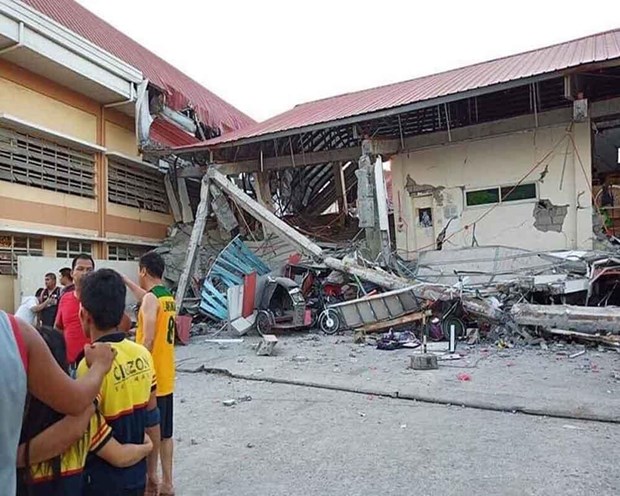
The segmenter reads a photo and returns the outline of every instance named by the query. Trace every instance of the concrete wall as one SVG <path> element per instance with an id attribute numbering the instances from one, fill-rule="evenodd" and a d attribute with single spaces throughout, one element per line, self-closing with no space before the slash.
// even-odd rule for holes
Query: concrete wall
<path id="1" fill-rule="evenodd" d="M 55 272 L 57 275 L 60 268 L 71 266 L 71 259 L 51 257 L 18 257 L 18 276 L 14 283 L 14 293 L 10 294 L 12 300 L 14 295 L 14 304 L 17 309 L 24 296 L 29 296 L 34 295 L 37 289 L 44 286 L 44 274 L 48 272 Z M 111 268 L 124 275 L 137 283 L 138 281 L 138 263 L 134 261 L 117 261 L 95 260 L 96 268 Z M 135 299 L 130 291 L 127 291 L 127 297 L 126 301 L 127 305 L 135 303 Z"/>
<path id="2" fill-rule="evenodd" d="M 434 249 L 436 237 L 446 225 L 450 217 L 454 217 L 447 230 L 444 249 L 471 246 L 474 235 L 479 245 L 505 245 L 537 250 L 549 250 L 571 248 L 592 248 L 592 213 L 590 196 L 591 174 L 591 161 L 590 122 L 573 124 L 571 132 L 567 133 L 568 124 L 560 125 L 423 149 L 391 157 L 392 167 L 397 248 L 404 257 L 413 258 L 416 250 Z M 524 182 L 537 184 L 538 199 L 501 204 L 469 207 L 465 205 L 465 192 L 469 190 L 516 184 L 525 177 Z M 432 208 L 433 225 L 428 227 L 420 225 L 418 212 L 419 208 Z M 559 207 L 546 209 L 539 206 L 541 200 L 548 200 L 542 205 Z"/>
<path id="3" fill-rule="evenodd" d="M 96 156 L 96 198 L 88 199 L 27 186 L 0 181 L 0 233 L 24 233 L 42 236 L 45 256 L 56 256 L 55 245 L 57 238 L 78 238 L 90 240 L 93 245 L 93 255 L 107 257 L 106 241 L 117 242 L 121 240 L 148 245 L 158 244 L 166 235 L 166 230 L 173 216 L 143 211 L 135 208 L 112 205 L 107 202 L 107 170 L 105 156 L 99 152 Z M 64 86 L 60 85 L 5 61 L 0 61 L 0 113 L 6 113 L 45 128 L 133 157 L 139 157 L 132 118 L 113 109 L 105 109 L 97 102 Z M 0 279 L 0 308 L 12 311 L 16 283 L 14 277 L 3 275 Z"/>

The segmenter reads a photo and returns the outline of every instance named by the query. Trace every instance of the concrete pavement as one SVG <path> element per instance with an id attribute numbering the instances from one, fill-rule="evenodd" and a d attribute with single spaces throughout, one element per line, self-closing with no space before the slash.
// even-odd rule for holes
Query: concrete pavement
<path id="1" fill-rule="evenodd" d="M 412 350 L 381 351 L 370 346 L 353 344 L 352 334 L 337 336 L 293 333 L 280 337 L 275 356 L 259 357 L 253 352 L 258 336 L 246 336 L 243 342 L 222 344 L 204 343 L 208 336 L 194 338 L 189 346 L 177 348 L 177 370 L 192 372 L 204 368 L 226 371 L 237 377 L 346 390 L 507 411 L 518 411 L 535 414 L 619 422 L 620 356 L 618 352 L 588 348 L 584 354 L 573 359 L 569 356 L 584 348 L 577 345 L 549 343 L 549 349 L 543 351 L 540 347 L 500 350 L 492 345 L 460 346 L 457 350 L 464 355 L 463 359 L 452 362 L 441 362 L 439 370 L 415 371 L 407 368 Z M 435 350 L 445 349 L 446 343 L 432 343 Z M 468 374 L 470 381 L 458 380 L 459 373 Z"/>

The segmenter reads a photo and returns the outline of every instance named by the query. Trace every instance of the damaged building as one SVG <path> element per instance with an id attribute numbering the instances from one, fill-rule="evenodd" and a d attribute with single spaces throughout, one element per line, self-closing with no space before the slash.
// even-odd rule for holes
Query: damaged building
<path id="1" fill-rule="evenodd" d="M 161 243 L 174 220 L 166 193 L 171 187 L 165 177 L 170 165 L 161 159 L 159 152 L 170 147 L 194 144 L 254 123 L 250 118 L 72 0 L 2 0 L 0 4 L 0 308 L 13 311 L 20 297 L 16 278 L 19 256 L 70 258 L 81 252 L 91 253 L 95 258 L 119 261 L 132 260 Z M 188 199 L 188 206 L 183 213 L 186 220 L 191 220 L 190 204 L 198 205 L 200 181 L 175 183 L 175 194 Z M 48 270 L 56 271 L 61 268 L 54 263 Z"/>
<path id="2" fill-rule="evenodd" d="M 350 239 L 360 229 L 374 258 L 389 240 L 389 249 L 403 259 L 415 259 L 420 251 L 492 245 L 516 246 L 531 250 L 592 249 L 597 240 L 613 240 L 619 187 L 620 105 L 620 31 L 616 30 L 492 61 L 386 86 L 303 104 L 271 119 L 199 144 L 180 147 L 173 151 L 184 163 L 174 171 L 177 177 L 202 177 L 209 167 L 217 166 L 249 194 L 294 227 L 325 240 Z M 375 173 L 378 160 L 380 169 L 390 174 L 390 195 Z M 390 222 L 382 222 L 381 206 L 372 206 L 385 203 Z"/>
<path id="3" fill-rule="evenodd" d="M 357 288 L 357 295 L 320 305 L 319 326 L 326 332 L 344 328 L 379 329 L 432 319 L 456 323 L 462 338 L 468 327 L 499 336 L 505 330 L 531 342 L 532 335 L 519 329 L 539 320 L 548 331 L 564 325 L 573 332 L 609 332 L 608 327 L 594 324 L 604 320 L 612 327 L 619 321 L 620 292 L 613 276 L 619 268 L 614 236 L 618 161 L 620 114 L 620 29 L 516 55 L 413 80 L 303 104 L 266 121 L 198 144 L 170 149 L 171 181 L 201 179 L 201 200 L 188 244 L 175 248 L 186 261 L 178 279 L 177 304 L 181 305 L 191 287 L 189 297 L 208 317 L 225 321 L 229 303 L 238 302 L 232 287 L 246 287 L 254 263 L 240 271 L 235 257 L 228 257 L 221 268 L 217 251 L 203 267 L 205 239 L 239 240 L 238 235 L 253 243 L 252 257 L 260 249 L 269 254 L 274 238 L 287 245 L 289 258 L 268 268 L 280 275 L 290 272 L 302 256 L 306 273 L 321 269 L 344 274 L 344 282 Z M 264 316 L 259 305 L 254 308 L 258 328 L 280 325 L 278 310 Z M 587 305 L 610 306 L 597 312 L 584 309 Z M 311 287 L 302 288 L 302 295 L 316 294 Z M 547 304 L 564 305 L 547 311 Z"/>

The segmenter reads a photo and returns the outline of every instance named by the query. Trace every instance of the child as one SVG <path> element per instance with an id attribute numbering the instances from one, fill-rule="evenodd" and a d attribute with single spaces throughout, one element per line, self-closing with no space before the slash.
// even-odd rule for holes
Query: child
<path id="1" fill-rule="evenodd" d="M 81 282 L 80 295 L 80 320 L 84 331 L 94 344 L 109 343 L 116 352 L 113 367 L 104 378 L 100 393 L 100 410 L 109 424 L 116 439 L 122 443 L 141 443 L 145 435 L 146 428 L 159 424 L 157 405 L 155 393 L 156 385 L 152 356 L 145 347 L 128 340 L 119 328 L 124 312 L 126 289 L 122 277 L 111 269 L 101 269 L 83 277 Z M 85 496 L 130 496 L 143 494 L 146 486 L 146 460 L 122 469 L 113 466 L 99 457 L 92 457 L 87 461 L 86 472 L 88 480 L 85 490 Z M 78 365 L 77 376 L 81 378 L 88 370 L 87 363 L 83 360 Z"/>
<path id="2" fill-rule="evenodd" d="M 95 454 L 112 464 L 120 467 L 132 465 L 145 458 L 152 448 L 152 444 L 147 436 L 144 444 L 131 444 L 121 445 L 112 436 L 111 430 L 93 404 L 85 413 L 66 422 L 63 431 L 50 434 L 49 427 L 62 420 L 63 416 L 35 398 L 29 398 L 22 429 L 20 449 L 18 453 L 18 464 L 29 467 L 19 472 L 17 496 L 81 496 L 83 489 L 83 480 L 82 473 L 88 453 Z M 40 333 L 60 367 L 68 374 L 65 343 L 62 335 L 50 328 L 42 328 Z M 51 444 L 49 437 L 70 437 L 74 426 L 78 427 L 79 439 L 58 455 L 41 463 L 40 458 L 49 456 L 42 447 Z"/>

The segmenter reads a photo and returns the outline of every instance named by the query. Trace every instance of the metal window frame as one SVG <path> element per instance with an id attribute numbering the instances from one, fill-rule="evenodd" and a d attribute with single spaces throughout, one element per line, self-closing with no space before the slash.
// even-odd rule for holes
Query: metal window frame
<path id="1" fill-rule="evenodd" d="M 76 256 L 82 253 L 86 253 L 92 256 L 93 252 L 93 244 L 92 242 L 80 239 L 68 238 L 57 238 L 56 241 L 56 257 L 61 258 L 71 258 Z M 70 249 L 69 243 L 79 243 L 79 251 L 75 251 Z M 59 249 L 59 243 L 65 243 L 64 249 Z M 89 246 L 88 251 L 84 249 L 87 244 Z"/>
<path id="2" fill-rule="evenodd" d="M 0 253 L 8 254 L 10 258 L 6 264 L 4 259 L 0 257 L 0 275 L 17 275 L 17 257 L 22 256 L 43 256 L 43 238 L 41 237 L 28 235 L 18 235 L 11 233 L 0 232 L 0 237 L 10 238 L 11 242 L 9 247 L 0 247 Z M 15 238 L 26 239 L 26 248 L 15 248 Z M 31 245 L 34 240 L 39 241 L 39 247 L 32 247 Z M 2 272 L 4 267 L 10 267 L 10 271 L 7 273 Z"/>
<path id="3" fill-rule="evenodd" d="M 481 188 L 469 189 L 465 189 L 464 192 L 463 199 L 465 208 L 469 209 L 482 208 L 491 205 L 515 205 L 523 203 L 530 203 L 538 201 L 539 197 L 539 190 L 537 182 L 528 182 L 520 184 L 506 184 Z M 522 186 L 528 186 L 533 184 L 535 187 L 535 196 L 531 198 L 504 201 L 502 195 L 502 189 L 509 188 L 514 188 Z M 488 191 L 491 190 L 497 190 L 499 200 L 496 202 L 483 203 L 475 205 L 469 205 L 467 202 L 467 194 L 482 191 Z"/>
<path id="4" fill-rule="evenodd" d="M 108 260 L 121 261 L 134 261 L 138 259 L 141 255 L 137 256 L 131 256 L 131 251 L 136 250 L 139 252 L 146 253 L 152 248 L 147 246 L 141 245 L 119 244 L 108 244 Z M 116 254 L 112 255 L 112 250 L 116 250 Z M 119 250 L 122 250 L 122 254 L 119 254 Z"/>

